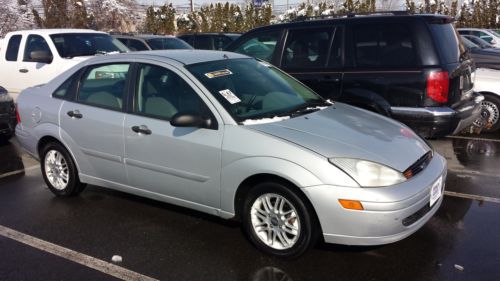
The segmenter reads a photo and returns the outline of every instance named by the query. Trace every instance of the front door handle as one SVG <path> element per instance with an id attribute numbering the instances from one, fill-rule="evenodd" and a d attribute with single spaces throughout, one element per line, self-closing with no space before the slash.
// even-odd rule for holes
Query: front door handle
<path id="1" fill-rule="evenodd" d="M 324 75 L 322 80 L 328 82 L 339 82 L 340 80 L 340 78 L 338 77 L 327 75 L 325 77 Z"/>
<path id="2" fill-rule="evenodd" d="M 72 118 L 80 119 L 84 116 L 77 110 L 72 110 L 74 111 L 68 111 L 67 114 L 69 116 Z"/>
<path id="3" fill-rule="evenodd" d="M 138 126 L 134 126 L 131 128 L 133 132 L 140 134 L 149 135 L 153 132 L 145 125 L 142 125 Z"/>
<path id="4" fill-rule="evenodd" d="M 27 73 L 28 71 L 28 69 L 19 69 L 19 72 L 23 73 Z"/>

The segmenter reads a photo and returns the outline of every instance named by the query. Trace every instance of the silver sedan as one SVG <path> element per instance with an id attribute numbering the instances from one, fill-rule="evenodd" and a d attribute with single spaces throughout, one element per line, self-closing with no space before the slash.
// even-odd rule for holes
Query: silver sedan
<path id="1" fill-rule="evenodd" d="M 73 196 L 82 191 L 86 184 L 102 186 L 201 211 L 228 219 L 233 218 L 240 220 L 250 240 L 263 252 L 284 257 L 297 257 L 321 238 L 326 242 L 354 245 L 374 245 L 394 242 L 409 236 L 425 224 L 441 205 L 446 173 L 446 161 L 411 130 L 400 123 L 368 111 L 325 100 L 291 77 L 269 64 L 235 53 L 194 50 L 131 53 L 97 57 L 81 63 L 45 85 L 27 89 L 18 96 L 19 123 L 16 128 L 16 135 L 22 146 L 32 155 L 40 159 L 43 177 L 50 190 L 58 196 Z"/>

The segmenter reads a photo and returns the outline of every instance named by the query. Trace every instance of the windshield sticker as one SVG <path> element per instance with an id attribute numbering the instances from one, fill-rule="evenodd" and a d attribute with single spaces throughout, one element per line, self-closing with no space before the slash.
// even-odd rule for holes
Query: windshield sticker
<path id="1" fill-rule="evenodd" d="M 241 102 L 241 101 L 233 92 L 228 89 L 227 89 L 219 91 L 219 92 L 229 103 L 233 104 Z"/>
<path id="2" fill-rule="evenodd" d="M 215 78 L 221 77 L 234 74 L 229 70 L 227 69 L 222 69 L 224 70 L 220 70 L 207 73 L 203 74 L 210 79 Z"/>

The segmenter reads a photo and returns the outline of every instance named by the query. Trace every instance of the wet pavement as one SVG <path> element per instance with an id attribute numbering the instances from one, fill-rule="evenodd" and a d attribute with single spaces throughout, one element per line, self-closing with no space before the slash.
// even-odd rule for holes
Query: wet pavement
<path id="1" fill-rule="evenodd" d="M 436 150 L 446 157 L 449 167 L 445 198 L 439 211 L 425 226 L 413 235 L 397 243 L 375 247 L 354 247 L 320 244 L 297 260 L 282 260 L 261 254 L 246 239 L 237 223 L 166 204 L 90 185 L 80 196 L 73 198 L 57 198 L 47 189 L 41 175 L 38 162 L 21 151 L 14 140 L 0 146 L 0 225 L 16 231 L 110 263 L 112 255 L 120 255 L 124 260 L 117 265 L 148 277 L 163 280 L 281 280 L 500 280 L 500 134 L 477 137 L 464 137 L 430 141 Z M 112 276 L 0 235 L 0 280 L 116 280 Z"/>

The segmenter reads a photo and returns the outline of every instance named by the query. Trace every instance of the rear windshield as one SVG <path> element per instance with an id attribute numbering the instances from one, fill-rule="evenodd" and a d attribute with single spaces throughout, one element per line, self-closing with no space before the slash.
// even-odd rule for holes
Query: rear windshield
<path id="1" fill-rule="evenodd" d="M 455 29 L 451 23 L 441 24 L 440 22 L 435 24 L 430 24 L 430 27 L 437 43 L 443 60 L 447 64 L 460 62 L 464 55 L 466 51 L 462 43 L 458 38 L 458 35 Z"/>

